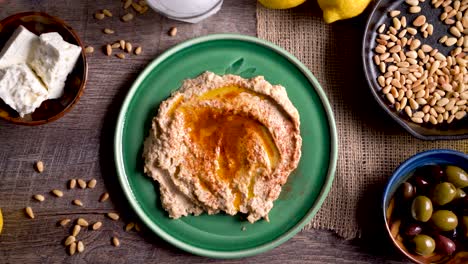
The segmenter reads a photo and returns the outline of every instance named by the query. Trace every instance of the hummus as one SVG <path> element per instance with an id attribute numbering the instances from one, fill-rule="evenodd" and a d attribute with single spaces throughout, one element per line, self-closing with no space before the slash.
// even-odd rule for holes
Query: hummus
<path id="1" fill-rule="evenodd" d="M 250 79 L 244 79 L 239 76 L 231 75 L 219 76 L 211 72 L 206 72 L 194 79 L 185 80 L 180 89 L 174 92 L 170 98 L 161 103 L 157 116 L 152 120 L 152 126 L 144 145 L 144 172 L 159 183 L 162 205 L 172 219 L 191 214 L 198 215 L 204 212 L 211 214 L 222 212 L 232 215 L 239 213 L 247 214 L 248 221 L 254 222 L 262 218 L 268 220 L 268 214 L 278 196 L 290 173 L 297 167 L 301 154 L 300 124 L 298 111 L 290 101 L 284 87 L 270 84 L 261 76 Z"/>

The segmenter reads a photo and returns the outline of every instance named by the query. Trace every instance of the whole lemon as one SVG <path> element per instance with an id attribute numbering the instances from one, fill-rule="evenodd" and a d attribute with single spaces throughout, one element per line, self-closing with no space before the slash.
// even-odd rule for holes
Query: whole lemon
<path id="1" fill-rule="evenodd" d="M 286 9 L 295 7 L 305 2 L 305 0 L 258 0 L 261 4 L 267 8 L 274 9 Z"/>
<path id="2" fill-rule="evenodd" d="M 323 16 L 326 23 L 332 23 L 336 21 L 351 18 L 357 16 L 363 12 L 372 0 L 318 0 L 318 4 L 323 11 Z"/>

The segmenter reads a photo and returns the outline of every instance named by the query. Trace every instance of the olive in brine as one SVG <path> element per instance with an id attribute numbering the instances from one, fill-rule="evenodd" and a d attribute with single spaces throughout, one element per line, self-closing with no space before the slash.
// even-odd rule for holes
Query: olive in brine
<path id="1" fill-rule="evenodd" d="M 443 182 L 436 185 L 433 190 L 431 200 L 436 204 L 440 205 L 444 205 L 450 203 L 455 197 L 457 189 L 456 188 L 452 183 L 447 182 Z"/>
<path id="2" fill-rule="evenodd" d="M 412 184 L 408 182 L 404 182 L 399 188 L 399 192 L 402 199 L 407 200 L 408 200 L 414 197 L 415 193 L 415 189 Z"/>
<path id="3" fill-rule="evenodd" d="M 446 167 L 447 180 L 457 187 L 458 188 L 463 188 L 468 187 L 468 176 L 466 172 L 462 169 L 458 167 L 449 165 L 451 166 Z"/>
<path id="4" fill-rule="evenodd" d="M 415 253 L 424 256 L 428 255 L 434 252 L 436 245 L 434 239 L 433 239 L 429 236 L 422 234 L 418 234 L 420 235 L 417 235 L 413 238 L 414 248 Z"/>
<path id="5" fill-rule="evenodd" d="M 450 239 L 446 237 L 441 235 L 437 235 L 435 238 L 436 242 L 436 247 L 439 252 L 446 255 L 450 255 L 455 252 L 456 248 L 456 246 L 454 242 Z"/>
<path id="6" fill-rule="evenodd" d="M 456 228 L 458 224 L 458 220 L 456 215 L 451 211 L 447 210 L 438 210 L 433 213 L 431 219 L 432 224 L 439 230 L 442 231 L 448 231 L 452 230 Z"/>
<path id="7" fill-rule="evenodd" d="M 466 193 L 467 192 L 463 191 L 463 189 L 459 188 L 456 190 L 456 194 L 454 199 L 459 199 L 464 198 L 466 197 Z"/>
<path id="8" fill-rule="evenodd" d="M 411 207 L 411 213 L 413 218 L 418 221 L 425 222 L 426 222 L 431 218 L 433 210 L 432 202 L 431 201 L 428 197 L 424 196 L 417 196 L 413 201 Z"/>
<path id="9" fill-rule="evenodd" d="M 405 232 L 404 230 L 405 235 L 410 236 L 415 236 L 421 233 L 422 231 L 422 227 L 421 225 L 416 223 L 412 223 L 406 227 Z"/>

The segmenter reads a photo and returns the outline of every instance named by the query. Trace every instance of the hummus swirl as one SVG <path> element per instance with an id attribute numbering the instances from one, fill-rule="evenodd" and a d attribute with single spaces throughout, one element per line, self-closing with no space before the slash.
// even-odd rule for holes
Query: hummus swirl
<path id="1" fill-rule="evenodd" d="M 278 196 L 290 173 L 297 167 L 301 154 L 301 143 L 299 114 L 288 98 L 285 88 L 278 85 L 272 85 L 259 76 L 248 80 L 234 75 L 219 76 L 210 72 L 206 72 L 194 79 L 185 80 L 180 89 L 174 92 L 170 98 L 161 103 L 157 116 L 153 120 L 151 129 L 144 145 L 145 173 L 159 182 L 162 205 L 172 219 L 191 214 L 198 215 L 204 212 L 211 214 L 222 212 L 232 215 L 239 213 L 247 214 L 247 218 L 251 223 L 263 218 L 268 219 L 268 214 Z"/>

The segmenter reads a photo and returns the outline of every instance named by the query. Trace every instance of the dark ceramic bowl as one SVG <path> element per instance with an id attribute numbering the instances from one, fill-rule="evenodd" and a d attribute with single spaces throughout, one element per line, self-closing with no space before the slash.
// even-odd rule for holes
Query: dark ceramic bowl
<path id="1" fill-rule="evenodd" d="M 11 108 L 0 99 L 0 118 L 16 124 L 27 125 L 39 125 L 51 122 L 61 117 L 75 105 L 85 89 L 88 68 L 84 51 L 84 47 L 75 31 L 71 27 L 61 20 L 45 13 L 35 12 L 26 12 L 13 15 L 0 21 L 0 48 L 1 50 L 15 30 L 21 25 L 37 35 L 49 32 L 57 32 L 62 36 L 65 41 L 82 47 L 82 52 L 72 72 L 68 75 L 64 91 L 64 95 L 58 99 L 46 100 L 32 113 L 27 115 L 22 118 L 16 111 Z"/>
<path id="2" fill-rule="evenodd" d="M 433 165 L 437 164 L 442 165 L 454 165 L 468 171 L 468 155 L 457 151 L 441 149 L 437 149 L 419 153 L 410 158 L 402 163 L 394 172 L 386 186 L 383 197 L 382 206 L 385 226 L 390 238 L 397 249 L 415 263 L 423 264 L 434 263 L 468 263 L 468 252 L 463 252 L 459 253 L 450 259 L 441 255 L 436 254 L 430 257 L 424 257 L 410 253 L 399 239 L 399 225 L 398 221 L 393 221 L 392 215 L 394 211 L 395 204 L 393 198 L 399 186 L 410 178 L 415 170 L 420 167 L 428 165 Z"/>
<path id="3" fill-rule="evenodd" d="M 430 23 L 434 24 L 434 34 L 427 39 L 423 39 L 419 32 L 417 35 L 419 39 L 437 49 L 444 54 L 448 54 L 450 49 L 444 45 L 438 43 L 438 39 L 447 34 L 449 27 L 439 21 L 440 10 L 431 7 L 431 1 L 427 1 L 420 3 L 422 10 L 419 14 L 409 14 L 407 6 L 403 0 L 379 0 L 369 18 L 367 23 L 363 40 L 363 46 L 362 53 L 365 75 L 374 97 L 382 108 L 399 124 L 411 134 L 419 139 L 428 140 L 453 139 L 464 139 L 468 138 L 468 115 L 461 120 L 456 120 L 450 124 L 433 125 L 431 124 L 418 124 L 411 122 L 403 111 L 399 113 L 394 108 L 386 99 L 381 92 L 381 88 L 377 82 L 377 79 L 380 74 L 378 67 L 373 62 L 374 49 L 376 46 L 377 28 L 383 23 L 390 25 L 392 24 L 391 19 L 388 15 L 389 10 L 401 10 L 401 15 L 406 16 L 408 23 L 412 22 L 418 15 L 424 14 Z"/>

